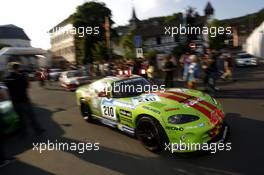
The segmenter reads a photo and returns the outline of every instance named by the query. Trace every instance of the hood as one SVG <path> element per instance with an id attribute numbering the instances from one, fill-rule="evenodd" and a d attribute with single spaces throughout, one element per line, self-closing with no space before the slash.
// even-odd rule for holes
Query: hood
<path id="1" fill-rule="evenodd" d="M 140 107 L 147 110 L 158 113 L 162 115 L 162 117 L 166 118 L 173 115 L 180 114 L 184 114 L 195 115 L 206 121 L 213 123 L 217 122 L 219 120 L 212 115 L 216 113 L 220 115 L 223 120 L 223 116 L 221 106 L 218 102 L 207 94 L 196 90 L 173 88 L 171 89 L 167 89 L 166 91 L 139 95 L 141 96 L 131 98 L 132 104 L 136 106 L 137 108 Z"/>

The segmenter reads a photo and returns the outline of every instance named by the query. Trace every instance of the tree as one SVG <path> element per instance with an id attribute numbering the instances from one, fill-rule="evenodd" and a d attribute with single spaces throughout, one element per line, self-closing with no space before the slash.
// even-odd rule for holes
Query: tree
<path id="1" fill-rule="evenodd" d="M 227 38 L 226 32 L 225 32 L 222 34 L 220 34 L 217 30 L 218 29 L 221 27 L 221 28 L 225 28 L 227 27 L 226 24 L 218 20 L 214 20 L 209 23 L 209 28 L 214 28 L 216 29 L 216 31 L 215 35 L 212 35 L 212 33 L 209 33 L 209 42 L 210 48 L 218 50 L 224 47 L 225 43 L 225 41 Z"/>
<path id="2" fill-rule="evenodd" d="M 148 50 L 145 55 L 146 58 L 150 61 L 151 61 L 155 62 L 156 60 L 157 55 L 157 51 L 153 49 L 149 50 Z"/>
<path id="3" fill-rule="evenodd" d="M 109 59 L 108 50 L 107 45 L 106 47 L 106 43 L 105 41 L 102 41 L 98 42 L 95 44 L 93 49 L 92 50 L 93 60 L 96 61 L 107 60 Z"/>
<path id="4" fill-rule="evenodd" d="M 123 55 L 127 58 L 134 58 L 135 56 L 135 47 L 133 41 L 133 39 L 134 35 L 132 33 L 132 32 L 128 34 L 123 36 L 120 41 L 120 45 L 122 45 L 122 47 L 123 47 L 125 51 L 125 55 Z"/>
<path id="5" fill-rule="evenodd" d="M 187 25 L 191 26 L 190 27 L 200 27 L 198 26 L 197 26 L 197 22 L 199 17 L 198 11 L 197 13 L 196 8 L 189 6 L 188 6 L 186 10 L 186 21 Z M 187 37 L 187 41 L 189 44 L 192 40 L 196 40 L 198 35 L 199 34 L 191 33 L 193 34 L 188 34 Z"/>
<path id="6" fill-rule="evenodd" d="M 109 20 L 110 25 L 109 27 L 110 29 L 113 22 L 111 19 L 112 15 L 110 9 L 106 7 L 104 3 L 91 1 L 92 2 L 87 2 L 82 5 L 77 7 L 77 11 L 73 14 L 71 18 L 72 18 L 73 26 L 77 29 L 83 28 L 91 30 L 92 28 L 93 32 L 88 34 L 87 33 L 82 37 L 80 37 L 77 33 L 75 36 L 75 42 L 77 58 L 77 62 L 82 64 L 91 63 L 93 62 L 93 54 L 92 50 L 97 46 L 98 48 L 97 42 L 105 41 L 106 39 L 105 34 L 106 30 L 104 25 L 106 16 Z M 98 33 L 94 30 L 99 27 L 99 33 Z M 102 46 L 102 42 L 98 45 Z"/>
<path id="7" fill-rule="evenodd" d="M 186 52 L 189 52 L 189 48 L 187 44 L 188 43 L 184 43 L 179 45 L 175 47 L 174 47 L 171 54 L 177 58 L 177 59 L 181 58 L 179 57 Z"/>

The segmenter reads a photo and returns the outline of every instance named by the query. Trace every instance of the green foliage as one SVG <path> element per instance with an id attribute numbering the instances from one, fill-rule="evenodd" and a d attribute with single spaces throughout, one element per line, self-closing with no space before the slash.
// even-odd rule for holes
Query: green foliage
<path id="1" fill-rule="evenodd" d="M 177 59 L 183 54 L 188 51 L 189 51 L 188 45 L 185 43 L 179 45 L 175 47 L 174 47 L 171 54 L 177 58 Z"/>
<path id="2" fill-rule="evenodd" d="M 131 33 L 127 35 L 125 35 L 123 36 L 120 41 L 120 45 L 124 48 L 125 52 L 125 55 L 123 55 L 127 58 L 134 58 L 135 56 L 135 47 L 133 41 L 133 37 L 135 36 Z"/>
<path id="3" fill-rule="evenodd" d="M 80 37 L 77 35 L 75 35 L 76 45 L 77 43 L 76 48 L 77 62 L 82 64 L 91 63 L 93 62 L 93 54 L 92 50 L 96 47 L 96 43 L 99 42 L 104 41 L 106 40 L 105 33 L 105 29 L 103 26 L 105 22 L 105 17 L 108 17 L 110 22 L 110 27 L 113 22 L 111 19 L 112 14 L 110 9 L 106 7 L 104 3 L 91 1 L 92 2 L 87 2 L 82 5 L 78 6 L 76 11 L 71 17 L 72 22 L 74 27 L 78 28 L 81 27 L 88 28 L 86 27 L 91 27 L 94 29 L 95 27 L 99 27 L 99 34 L 96 35 L 92 34 L 87 34 L 83 36 L 85 37 Z"/>
<path id="4" fill-rule="evenodd" d="M 109 60 L 108 47 L 107 49 L 106 43 L 105 41 L 102 41 L 98 42 L 95 44 L 93 49 L 92 50 L 93 60 L 96 61 Z"/>
<path id="5" fill-rule="evenodd" d="M 153 49 L 149 50 L 145 53 L 145 59 L 146 57 L 149 62 L 150 63 L 155 66 L 157 66 L 157 58 L 156 60 L 157 56 L 157 51 Z"/>
<path id="6" fill-rule="evenodd" d="M 223 42 L 227 39 L 227 35 L 225 33 L 223 34 L 219 34 L 217 33 L 215 37 L 214 37 L 209 34 L 209 44 L 212 49 L 214 49 L 218 50 L 224 47 L 225 43 Z M 222 27 L 226 28 L 227 27 L 226 24 L 218 20 L 213 20 L 209 25 L 209 27 L 215 27 L 217 28 Z"/>
<path id="7" fill-rule="evenodd" d="M 153 50 L 149 50 L 145 55 L 146 58 L 151 61 L 151 60 L 155 60 L 157 55 L 157 51 L 152 49 Z"/>
<path id="8" fill-rule="evenodd" d="M 171 15 L 166 17 L 164 22 L 167 24 L 175 21 L 180 20 L 180 19 L 182 15 L 182 13 L 175 13 Z"/>

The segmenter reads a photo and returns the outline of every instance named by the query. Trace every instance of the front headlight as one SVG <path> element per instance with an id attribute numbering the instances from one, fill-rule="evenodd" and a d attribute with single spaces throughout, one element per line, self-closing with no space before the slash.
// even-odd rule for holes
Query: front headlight
<path id="1" fill-rule="evenodd" d="M 11 101 L 2 101 L 4 102 L 0 102 L 0 113 L 4 114 L 5 113 L 6 113 L 13 109 L 13 106 Z"/>
<path id="2" fill-rule="evenodd" d="M 195 121 L 200 119 L 198 118 L 200 117 L 196 116 L 187 114 L 179 114 L 171 116 L 168 118 L 168 123 L 173 124 L 182 124 Z"/>

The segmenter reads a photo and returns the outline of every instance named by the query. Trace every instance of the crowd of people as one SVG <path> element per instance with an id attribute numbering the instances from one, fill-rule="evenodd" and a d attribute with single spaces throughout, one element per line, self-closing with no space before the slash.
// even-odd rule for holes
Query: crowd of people
<path id="1" fill-rule="evenodd" d="M 142 76 L 146 78 L 151 82 L 156 83 L 163 84 L 167 87 L 175 87 L 175 81 L 183 81 L 186 88 L 197 89 L 198 83 L 201 82 L 206 90 L 212 95 L 216 93 L 218 89 L 215 84 L 216 80 L 220 78 L 224 80 L 228 79 L 232 80 L 233 68 L 233 60 L 231 54 L 227 53 L 223 53 L 210 49 L 206 49 L 204 55 L 199 55 L 194 53 L 186 52 L 179 57 L 178 59 L 173 56 L 169 55 L 162 60 L 164 60 L 160 70 L 158 68 L 156 60 L 148 60 L 144 58 L 139 58 L 124 60 L 114 60 L 112 63 L 104 62 L 92 65 L 94 66 L 93 72 L 97 75 L 107 76 L 108 75 L 118 75 L 120 71 L 128 70 L 129 74 L 134 74 Z"/>
<path id="2" fill-rule="evenodd" d="M 163 71 L 165 72 L 165 85 L 168 87 L 173 87 L 173 83 L 175 79 L 183 81 L 186 87 L 192 89 L 197 89 L 198 82 L 202 82 L 205 89 L 207 91 L 212 95 L 216 93 L 218 89 L 215 84 L 216 80 L 220 78 L 224 80 L 228 79 L 232 80 L 233 66 L 233 60 L 231 54 L 221 53 L 214 50 L 207 49 L 205 54 L 197 56 L 197 54 L 187 52 L 182 55 L 177 61 L 177 65 L 173 64 L 171 57 L 167 57 L 164 67 Z"/>

